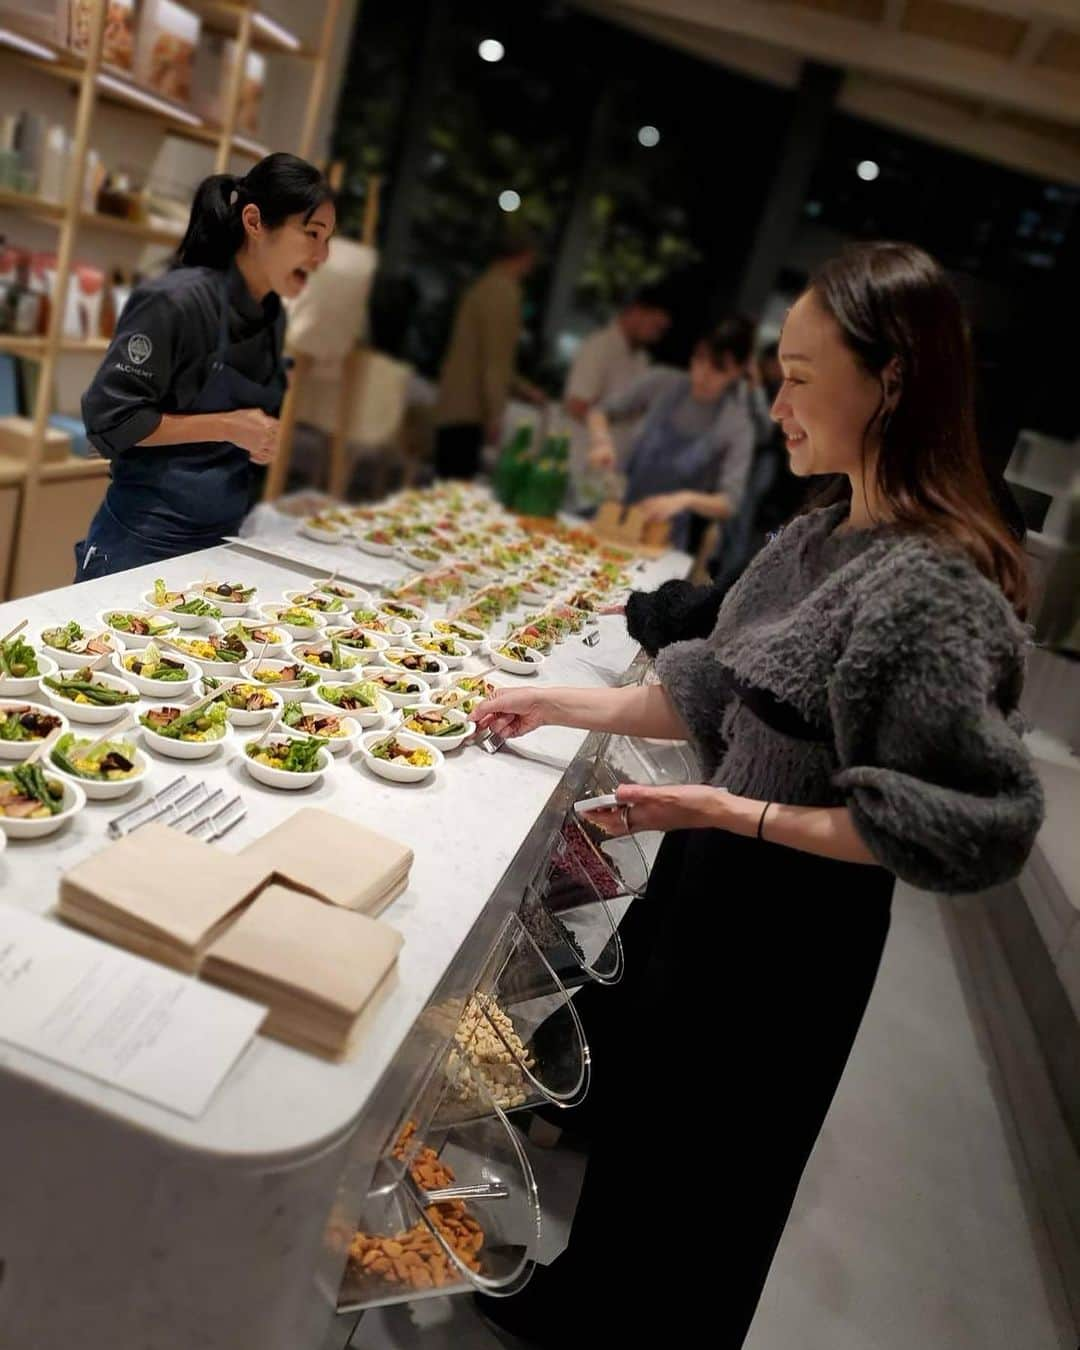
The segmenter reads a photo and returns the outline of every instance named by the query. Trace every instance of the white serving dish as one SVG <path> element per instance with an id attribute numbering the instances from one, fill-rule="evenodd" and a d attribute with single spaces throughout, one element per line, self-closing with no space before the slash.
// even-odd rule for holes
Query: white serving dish
<path id="1" fill-rule="evenodd" d="M 0 815 L 0 827 L 6 835 L 14 839 L 32 839 L 52 835 L 85 806 L 87 798 L 82 786 L 65 776 L 53 772 L 51 766 L 46 772 L 46 777 L 53 777 L 63 785 L 62 811 L 44 819 L 13 819 Z"/>
<path id="2" fill-rule="evenodd" d="M 545 659 L 542 653 L 530 649 L 530 659 L 526 661 L 519 661 L 505 655 L 497 648 L 493 646 L 489 654 L 492 661 L 497 667 L 511 674 L 527 676 L 537 674 Z"/>
<path id="3" fill-rule="evenodd" d="M 415 633 L 430 633 L 434 636 L 442 637 L 451 636 L 458 643 L 466 648 L 470 654 L 479 654 L 485 649 L 489 641 L 487 633 L 477 627 L 454 620 L 455 621 L 433 621 L 425 628 L 415 630 Z M 453 622 L 468 630 L 469 636 L 463 636 L 459 634 L 438 632 L 435 626 L 437 622 Z"/>
<path id="4" fill-rule="evenodd" d="M 310 691 L 319 706 L 356 721 L 361 728 L 368 728 L 376 726 L 385 718 L 393 714 L 395 710 L 395 705 L 390 695 L 382 692 L 374 709 L 343 710 L 320 692 L 322 685 L 317 685 Z M 358 678 L 355 683 L 363 682 L 362 678 Z"/>
<path id="5" fill-rule="evenodd" d="M 308 538 L 321 543 L 330 544 L 339 544 L 345 541 L 349 536 L 349 528 L 343 525 L 333 530 L 325 529 L 313 525 L 304 520 L 299 527 L 299 533 Z"/>
<path id="6" fill-rule="evenodd" d="M 135 607 L 114 606 L 109 609 L 101 611 L 95 616 L 98 627 L 120 637 L 126 650 L 143 648 L 157 638 L 170 638 L 177 633 L 179 626 L 173 616 L 168 616 L 168 627 L 154 634 L 138 635 L 115 628 L 107 622 L 106 615 L 112 613 L 132 613 L 148 619 L 152 618 L 167 617 L 153 614 Z"/>
<path id="7" fill-rule="evenodd" d="M 40 651 L 35 652 L 40 674 L 22 677 L 0 677 L 0 697 L 9 698 L 24 698 L 41 693 L 41 677 L 46 676 L 55 676 L 60 672 L 57 662 Z"/>
<path id="8" fill-rule="evenodd" d="M 133 685 L 139 693 L 146 697 L 163 700 L 175 699 L 179 701 L 191 696 L 203 673 L 199 665 L 192 659 L 175 652 L 161 654 L 182 663 L 189 677 L 181 681 L 168 681 L 145 678 L 123 667 L 124 655 L 138 656 L 142 648 L 129 653 L 114 653 L 112 664 L 116 674 Z"/>
<path id="9" fill-rule="evenodd" d="M 129 703 L 116 705 L 102 706 L 91 704 L 80 704 L 48 688 L 42 679 L 38 682 L 41 692 L 53 707 L 67 716 L 70 721 L 92 724 L 102 724 L 116 720 L 132 709 L 133 705 Z M 99 670 L 93 671 L 93 681 L 121 692 L 139 697 L 139 692 L 130 680 Z"/>
<path id="10" fill-rule="evenodd" d="M 304 665 L 305 669 L 318 673 L 324 682 L 353 682 L 356 678 L 364 660 L 363 650 L 344 646 L 340 649 L 345 659 L 355 659 L 355 664 L 345 669 L 338 670 L 313 659 L 314 654 L 332 651 L 330 642 L 302 643 L 293 644 L 290 653 L 292 659 Z M 304 648 L 310 649 L 309 654 L 304 654 Z"/>
<path id="11" fill-rule="evenodd" d="M 460 669 L 466 660 L 472 653 L 469 647 L 462 641 L 456 638 L 452 639 L 455 649 L 452 654 L 430 651 L 421 644 L 426 640 L 437 636 L 426 632 L 419 632 L 414 634 L 410 645 L 426 655 L 433 656 L 444 663 L 448 671 Z"/>
<path id="12" fill-rule="evenodd" d="M 370 654 L 369 660 L 374 661 L 379 659 L 379 654 L 389 648 L 392 644 L 386 636 L 374 630 L 361 629 L 369 644 L 362 647 L 351 641 L 344 640 L 340 637 L 341 633 L 349 630 L 341 628 L 328 628 L 323 633 L 328 642 L 335 638 L 351 652 L 360 653 L 363 660 L 365 652 Z M 351 625 L 355 627 L 360 625 Z"/>
<path id="13" fill-rule="evenodd" d="M 223 745 L 227 743 L 230 737 L 228 723 L 223 727 L 221 735 L 212 740 L 204 742 L 191 742 L 165 736 L 140 723 L 140 730 L 147 747 L 168 758 L 184 760 L 193 760 L 209 758 Z"/>
<path id="14" fill-rule="evenodd" d="M 5 713 L 13 709 L 30 707 L 35 711 L 57 718 L 61 725 L 61 735 L 66 734 L 70 729 L 67 717 L 59 710 L 33 700 L 0 698 L 0 713 Z M 5 741 L 0 739 L 0 760 L 23 761 L 41 744 L 41 740 Z"/>
<path id="15" fill-rule="evenodd" d="M 244 602 L 232 602 L 204 591 L 204 581 L 192 582 L 186 590 L 185 594 L 194 594 L 218 607 L 225 618 L 242 618 L 247 616 L 249 609 L 257 602 L 258 588 L 256 588 L 251 598 Z"/>
<path id="16" fill-rule="evenodd" d="M 407 547 L 402 547 L 397 550 L 396 555 L 400 561 L 418 571 L 427 571 L 445 564 L 446 560 L 445 555 L 441 554 L 436 558 L 426 558 L 419 556 Z"/>
<path id="17" fill-rule="evenodd" d="M 406 675 L 417 683 L 419 688 L 416 692 L 405 694 L 396 693 L 383 689 L 380 684 L 380 690 L 389 701 L 391 708 L 399 708 L 427 701 L 432 687 L 423 677 L 402 671 L 401 675 Z M 361 680 L 375 679 L 380 673 L 385 673 L 388 667 L 384 665 L 364 666 L 360 676 Z M 388 668 L 397 671 L 395 667 Z"/>
<path id="18" fill-rule="evenodd" d="M 304 590 L 292 590 L 283 592 L 284 600 L 290 605 L 298 605 L 302 608 L 307 608 L 323 615 L 325 623 L 339 622 L 338 616 L 347 616 L 349 609 L 349 603 L 339 597 L 331 596 L 322 596 L 315 587 Z M 330 602 L 337 601 L 342 608 L 334 610 L 318 610 L 309 604 L 304 604 L 304 598 L 313 594 Z"/>
<path id="19" fill-rule="evenodd" d="M 97 659 L 100 654 L 88 653 L 75 653 L 57 648 L 45 643 L 42 635 L 39 635 L 35 648 L 51 658 L 61 670 L 78 669 Z M 126 644 L 117 633 L 101 625 L 88 635 L 105 637 L 112 646 L 114 656 L 123 652 Z"/>
<path id="20" fill-rule="evenodd" d="M 343 599 L 349 606 L 372 603 L 372 597 L 366 589 L 346 582 L 339 581 L 335 578 L 324 578 L 313 583 L 310 589 L 331 598 Z M 332 586 L 339 586 L 350 593 L 346 595 L 339 595 L 328 588 Z"/>
<path id="21" fill-rule="evenodd" d="M 404 606 L 409 610 L 409 614 L 399 616 L 388 609 L 386 599 L 376 605 L 389 617 L 395 618 L 402 617 L 407 624 L 410 632 L 421 629 L 430 624 L 431 620 L 429 613 L 408 601 L 390 601 Z"/>
<path id="22" fill-rule="evenodd" d="M 243 661 L 237 662 L 207 659 L 181 652 L 173 652 L 174 655 L 193 662 L 203 674 L 225 679 L 238 677 L 242 668 L 247 662 Z M 245 642 L 250 658 L 257 654 L 249 642 Z M 198 637 L 207 635 L 190 635 Z"/>
<path id="23" fill-rule="evenodd" d="M 144 594 L 142 598 L 144 606 L 148 609 L 159 615 L 173 619 L 181 630 L 196 630 L 205 624 L 216 622 L 219 616 L 209 615 L 196 615 L 180 613 L 173 609 L 166 606 L 158 606 L 154 600 L 153 591 Z M 197 593 L 193 595 L 185 591 L 184 598 L 196 598 L 204 600 L 209 604 L 216 604 L 212 600 Z"/>
<path id="24" fill-rule="evenodd" d="M 259 607 L 260 615 L 269 620 L 272 626 L 283 629 L 295 641 L 312 641 L 317 639 L 326 625 L 325 617 L 317 612 L 309 611 L 315 623 L 311 625 L 301 625 L 285 623 L 278 618 L 279 613 L 290 608 L 288 605 L 268 604 Z"/>
<path id="25" fill-rule="evenodd" d="M 326 736 L 328 743 L 327 748 L 335 755 L 353 751 L 363 726 L 354 713 L 343 713 L 324 700 L 317 701 L 301 701 L 302 711 L 307 715 L 324 715 L 329 711 L 334 712 L 340 717 L 344 735 L 337 737 Z M 295 730 L 284 723 L 281 719 L 279 710 L 278 725 L 276 729 L 285 735 L 300 738 L 313 734 Z"/>
<path id="26" fill-rule="evenodd" d="M 270 658 L 287 657 L 289 649 L 293 641 L 290 635 L 279 625 L 271 624 L 267 622 L 265 628 L 276 628 L 280 633 L 281 641 L 265 643 L 264 656 Z M 245 643 L 255 657 L 263 650 L 264 643 L 260 640 L 256 640 L 249 632 L 245 632 L 244 639 Z"/>
<path id="27" fill-rule="evenodd" d="M 411 646 L 407 647 L 389 647 L 378 654 L 383 663 L 396 669 L 403 669 L 394 660 L 395 656 L 412 655 L 420 655 L 434 662 L 437 670 L 406 671 L 407 674 L 414 674 L 425 681 L 430 687 L 439 687 L 443 682 L 449 668 L 446 662 L 442 658 L 434 657 L 431 653 L 421 652 Z"/>
<path id="28" fill-rule="evenodd" d="M 256 659 L 243 663 L 238 673 L 238 677 L 252 683 L 264 684 L 266 687 L 277 690 L 279 685 L 258 679 L 254 673 L 256 669 L 270 668 L 279 672 L 285 668 L 299 664 L 296 660 L 287 658 L 273 658 L 267 657 L 260 661 Z M 285 689 L 301 689 L 304 687 L 297 684 L 287 685 Z"/>
<path id="29" fill-rule="evenodd" d="M 321 781 L 326 772 L 334 762 L 328 747 L 321 747 L 318 753 L 318 769 L 304 773 L 279 770 L 256 762 L 248 753 L 248 747 L 256 741 L 246 743 L 243 749 L 243 761 L 249 774 L 258 781 L 273 788 L 288 790 L 301 790 Z M 275 728 L 273 736 L 266 738 L 272 741 L 283 729 Z"/>
<path id="30" fill-rule="evenodd" d="M 401 711 L 401 728 L 405 732 L 404 722 L 409 713 L 414 709 L 420 712 L 428 710 L 436 711 L 450 720 L 459 724 L 461 728 L 460 734 L 449 736 L 430 736 L 411 728 L 407 728 L 407 734 L 420 737 L 428 744 L 433 745 L 447 753 L 457 749 L 476 732 L 475 724 L 464 714 L 457 709 L 443 707 L 433 704 L 410 705 Z"/>
<path id="31" fill-rule="evenodd" d="M 262 684 L 254 680 L 245 680 L 242 682 L 253 684 L 273 695 L 274 701 L 273 706 L 265 710 L 255 711 L 227 707 L 227 717 L 230 724 L 236 727 L 249 727 L 264 724 L 268 718 L 275 718 L 280 714 L 283 703 L 282 695 L 272 686 Z M 204 685 L 201 688 L 201 696 L 213 692 Z"/>
<path id="32" fill-rule="evenodd" d="M 379 776 L 393 782 L 420 782 L 441 768 L 444 762 L 442 753 L 437 746 L 424 738 L 406 732 L 396 731 L 372 731 L 361 738 L 360 751 L 368 768 Z M 428 767 L 420 767 L 379 759 L 371 753 L 371 748 L 392 734 L 409 748 L 421 748 L 431 753 L 434 762 Z"/>
<path id="33" fill-rule="evenodd" d="M 99 782 L 68 774 L 50 761 L 49 771 L 66 782 L 75 783 L 82 789 L 87 798 L 97 800 L 117 800 L 132 792 L 146 776 L 150 768 L 150 760 L 141 749 L 135 746 L 133 758 L 136 766 L 136 773 L 130 777 L 119 780 Z M 121 733 L 119 739 L 130 738 L 134 733 Z"/>
<path id="34" fill-rule="evenodd" d="M 371 532 L 372 527 L 368 525 L 363 528 L 354 530 L 352 536 L 355 546 L 362 551 L 373 556 L 382 557 L 389 557 L 398 552 L 398 545 L 394 542 L 383 544 L 367 540 L 364 535 Z"/>

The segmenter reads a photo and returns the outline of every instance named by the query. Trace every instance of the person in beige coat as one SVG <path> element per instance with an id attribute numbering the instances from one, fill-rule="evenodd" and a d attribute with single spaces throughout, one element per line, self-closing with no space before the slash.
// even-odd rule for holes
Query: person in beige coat
<path id="1" fill-rule="evenodd" d="M 531 238 L 517 234 L 508 237 L 487 270 L 467 288 L 458 306 L 449 346 L 442 365 L 435 416 L 437 431 L 435 454 L 436 473 L 439 478 L 473 478 L 479 469 L 482 446 L 498 442 L 506 403 L 511 390 L 537 404 L 545 403 L 546 395 L 515 372 L 515 357 L 522 326 L 522 281 L 536 263 L 537 247 Z"/>

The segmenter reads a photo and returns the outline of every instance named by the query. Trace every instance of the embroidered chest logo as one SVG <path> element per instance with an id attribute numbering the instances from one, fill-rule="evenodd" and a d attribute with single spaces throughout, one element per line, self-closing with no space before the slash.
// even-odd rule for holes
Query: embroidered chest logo
<path id="1" fill-rule="evenodd" d="M 145 363 L 152 354 L 153 346 L 150 338 L 144 334 L 134 334 L 128 339 L 127 350 L 130 361 L 137 366 Z"/>

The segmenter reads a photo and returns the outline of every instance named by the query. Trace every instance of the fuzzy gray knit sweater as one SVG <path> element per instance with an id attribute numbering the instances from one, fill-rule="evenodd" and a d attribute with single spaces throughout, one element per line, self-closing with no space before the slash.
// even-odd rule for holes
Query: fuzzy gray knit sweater
<path id="1" fill-rule="evenodd" d="M 842 503 L 798 517 L 760 553 L 726 598 L 710 638 L 674 644 L 659 653 L 657 671 L 690 731 L 706 780 L 739 795 L 794 804 L 849 807 L 860 835 L 884 867 L 921 888 L 949 893 L 979 890 L 1012 877 L 1023 867 L 1043 817 L 1040 783 L 1020 738 L 1019 704 L 1027 634 L 1003 596 L 964 556 L 892 527 L 837 533 L 848 509 Z"/>

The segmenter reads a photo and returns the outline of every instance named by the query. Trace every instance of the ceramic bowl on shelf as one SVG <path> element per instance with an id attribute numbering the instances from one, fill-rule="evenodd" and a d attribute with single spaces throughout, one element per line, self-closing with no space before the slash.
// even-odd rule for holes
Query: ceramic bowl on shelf
<path id="1" fill-rule="evenodd" d="M 364 736 L 360 743 L 360 750 L 366 765 L 373 772 L 389 781 L 400 782 L 419 782 L 436 772 L 444 763 L 442 752 L 425 738 L 396 730 L 371 732 Z M 406 756 L 386 757 L 376 752 L 381 748 L 390 745 L 401 748 L 411 753 L 419 753 L 426 762 L 419 764 L 410 763 Z"/>
<path id="2" fill-rule="evenodd" d="M 39 674 L 24 676 L 12 676 L 0 673 L 0 697 L 9 698 L 17 698 L 41 694 L 40 680 L 44 677 L 54 677 L 60 672 L 57 662 L 50 657 L 40 652 L 35 652 Z"/>
<path id="3" fill-rule="evenodd" d="M 131 682 L 114 674 L 105 673 L 99 669 L 92 672 L 90 684 L 113 690 L 128 697 L 125 702 L 101 704 L 91 702 L 79 703 L 76 699 L 51 688 L 45 682 L 47 677 L 43 677 L 38 683 L 42 693 L 55 708 L 66 715 L 70 721 L 101 724 L 117 720 L 140 698 L 139 692 Z M 65 678 L 72 678 L 70 673 Z"/>
<path id="4" fill-rule="evenodd" d="M 62 788 L 61 809 L 56 813 L 39 819 L 10 817 L 0 813 L 0 829 L 12 839 L 31 839 L 44 837 L 55 833 L 86 805 L 86 794 L 82 786 L 70 779 L 63 777 L 46 770 L 46 782 L 59 784 Z"/>

